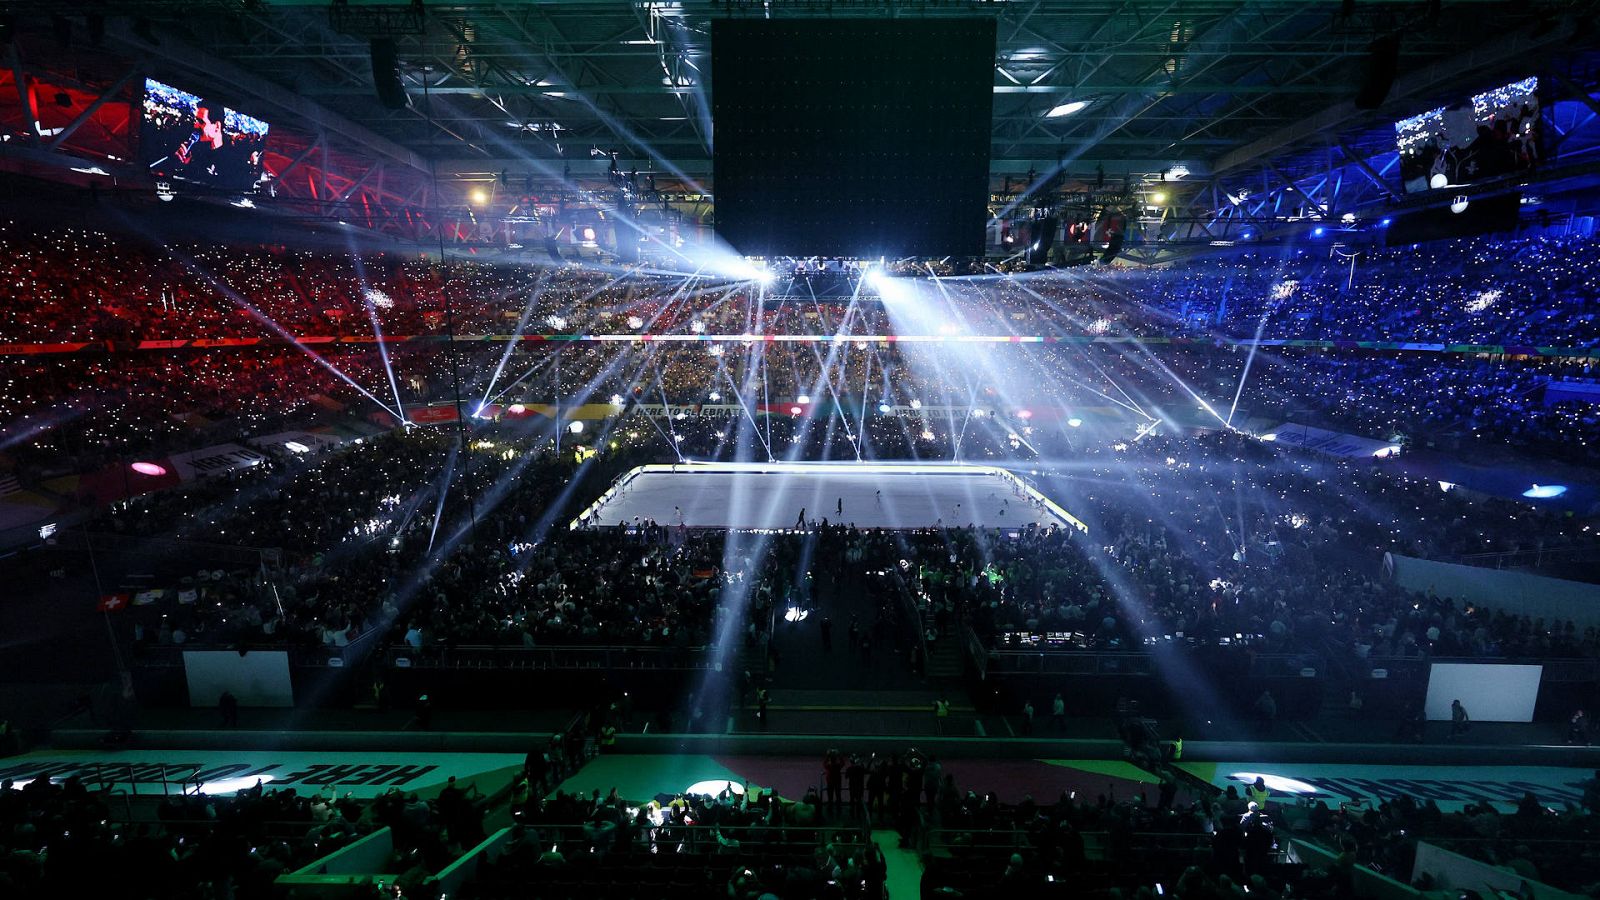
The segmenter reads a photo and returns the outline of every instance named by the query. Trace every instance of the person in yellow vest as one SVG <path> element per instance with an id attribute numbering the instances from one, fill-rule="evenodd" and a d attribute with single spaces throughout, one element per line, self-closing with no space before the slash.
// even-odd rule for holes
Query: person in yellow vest
<path id="1" fill-rule="evenodd" d="M 1173 740 L 1169 745 L 1168 756 L 1169 761 L 1174 763 L 1182 761 L 1183 747 L 1183 739 L 1180 735 Z"/>
<path id="2" fill-rule="evenodd" d="M 612 724 L 608 722 L 601 728 L 599 736 L 599 744 L 602 752 L 606 752 L 615 746 L 617 733 L 617 728 Z"/>
<path id="3" fill-rule="evenodd" d="M 938 718 L 947 718 L 949 714 L 950 704 L 948 700 L 942 698 L 935 701 L 935 713 Z"/>
<path id="4" fill-rule="evenodd" d="M 1270 795 L 1270 791 L 1264 781 L 1264 777 L 1258 776 L 1252 784 L 1247 787 L 1245 793 L 1247 801 L 1255 803 L 1261 811 L 1265 812 Z"/>

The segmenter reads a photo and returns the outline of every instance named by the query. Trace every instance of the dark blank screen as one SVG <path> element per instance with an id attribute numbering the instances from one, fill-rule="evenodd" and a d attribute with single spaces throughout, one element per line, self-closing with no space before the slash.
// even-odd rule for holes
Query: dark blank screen
<path id="1" fill-rule="evenodd" d="M 875 257 L 981 254 L 987 197 L 996 27 L 992 18 L 916 20 L 718 20 L 712 30 L 715 216 L 718 234 L 743 255 Z"/>

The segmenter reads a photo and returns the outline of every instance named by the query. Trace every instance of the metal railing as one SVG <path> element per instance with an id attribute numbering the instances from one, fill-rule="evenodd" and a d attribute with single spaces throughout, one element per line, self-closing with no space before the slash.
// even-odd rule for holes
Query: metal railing
<path id="1" fill-rule="evenodd" d="M 1042 652 L 990 650 L 987 655 L 987 671 L 996 674 L 1121 675 L 1147 676 L 1155 673 L 1154 661 L 1148 653 L 1112 653 L 1089 651 L 1056 651 Z"/>
<path id="2" fill-rule="evenodd" d="M 187 795 L 196 792 L 201 784 L 195 777 L 202 769 L 198 766 L 176 766 L 161 764 L 95 762 L 92 768 L 92 773 L 83 778 L 85 787 L 111 794 L 125 794 L 129 797 L 140 796 L 153 796 L 153 787 L 159 784 L 162 796 Z M 146 792 L 138 790 L 141 785 L 147 787 Z M 138 771 L 140 777 L 136 777 L 135 766 Z"/>
<path id="3" fill-rule="evenodd" d="M 389 667 L 445 669 L 543 669 L 566 670 L 609 669 L 704 670 L 715 666 L 708 647 L 669 648 L 648 646 L 587 646 L 527 647 L 511 645 L 463 645 L 444 647 L 426 646 L 419 648 L 392 645 L 383 652 L 383 663 Z"/>
<path id="4" fill-rule="evenodd" d="M 211 567 L 230 569 L 260 567 L 265 559 L 281 556 L 280 549 L 214 543 L 155 535 L 133 535 L 96 531 L 88 535 L 97 554 L 126 554 L 149 558 L 177 557 L 193 561 L 196 568 Z M 58 541 L 72 540 L 73 532 L 57 534 Z"/>
<path id="5" fill-rule="evenodd" d="M 961 635 L 964 645 L 964 650 L 978 676 L 980 681 L 986 680 L 988 672 L 989 655 L 981 640 L 969 622 L 961 625 L 962 631 Z"/>
<path id="6" fill-rule="evenodd" d="M 912 584 L 902 577 L 898 571 L 891 569 L 886 577 L 891 579 L 903 606 L 909 614 L 907 620 L 914 632 L 913 639 L 920 648 L 924 669 L 929 659 L 929 650 L 926 633 L 934 627 L 934 613 L 931 603 L 925 608 L 919 608 Z"/>
<path id="7" fill-rule="evenodd" d="M 780 850 L 805 851 L 827 843 L 866 844 L 870 842 L 870 832 L 862 825 L 802 824 L 717 826 L 713 825 L 680 825 L 669 823 L 640 829 L 635 838 L 635 846 L 646 847 L 656 844 L 659 853 L 709 856 L 721 852 L 765 852 Z M 541 844 L 551 843 L 586 846 L 602 841 L 614 840 L 614 833 L 597 834 L 586 824 L 551 824 L 531 821 L 527 824 L 538 831 Z M 724 844 L 726 840 L 738 841 L 737 847 Z"/>
<path id="8" fill-rule="evenodd" d="M 1212 853 L 1210 835 L 1200 833 L 1135 832 L 1128 836 L 1125 843 L 1114 848 L 1111 833 L 1104 831 L 1080 831 L 1086 859 L 1108 859 L 1114 850 L 1126 851 L 1131 854 L 1160 854 L 1167 858 L 1177 855 L 1191 854 L 1208 859 Z M 929 850 L 937 855 L 957 856 L 1008 855 L 1034 846 L 1029 832 L 1023 829 L 991 829 L 935 828 L 927 832 Z"/>
<path id="9" fill-rule="evenodd" d="M 1433 663 L 1540 666 L 1544 669 L 1540 679 L 1544 682 L 1581 683 L 1600 682 L 1600 659 L 1578 658 L 1557 658 L 1443 657 L 1408 656 L 1404 657 L 1367 657 L 1363 677 L 1368 678 L 1422 677 L 1427 675 Z"/>
<path id="10" fill-rule="evenodd" d="M 1507 569 L 1538 569 L 1550 565 L 1596 560 L 1600 560 L 1600 550 L 1589 546 L 1545 549 L 1541 548 L 1525 550 L 1491 552 L 1460 555 L 1445 561 L 1482 568 Z"/>
<path id="11" fill-rule="evenodd" d="M 280 645 L 242 641 L 220 643 L 191 641 L 180 644 L 148 644 L 137 646 L 131 665 L 156 668 L 176 668 L 184 666 L 183 651 L 287 652 L 290 666 L 305 668 L 332 667 L 352 667 L 358 664 L 364 656 L 377 648 L 379 638 L 385 629 L 374 627 L 367 630 L 344 646 L 289 644 Z"/>

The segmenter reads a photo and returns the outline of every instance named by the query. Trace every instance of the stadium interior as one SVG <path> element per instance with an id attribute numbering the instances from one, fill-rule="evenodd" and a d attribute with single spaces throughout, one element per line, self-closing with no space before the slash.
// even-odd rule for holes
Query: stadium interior
<path id="1" fill-rule="evenodd" d="M 1565 900 L 1600 890 L 1600 107 L 1599 0 L 0 0 L 0 897 L 213 900 L 728 898 L 732 900 L 1350 900 Z"/>

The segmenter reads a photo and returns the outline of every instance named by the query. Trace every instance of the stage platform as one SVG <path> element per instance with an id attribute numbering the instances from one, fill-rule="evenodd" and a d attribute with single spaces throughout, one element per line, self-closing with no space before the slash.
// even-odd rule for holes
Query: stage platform
<path id="1" fill-rule="evenodd" d="M 652 519 L 657 525 L 748 530 L 783 530 L 796 528 L 803 510 L 807 522 L 845 523 L 861 528 L 918 529 L 938 526 L 1000 528 L 1030 525 L 1068 527 L 1087 532 L 1085 525 L 1014 472 L 998 467 L 952 463 L 795 462 L 791 463 L 694 463 L 642 466 L 628 472 L 572 523 L 571 528 L 614 526 Z"/>

